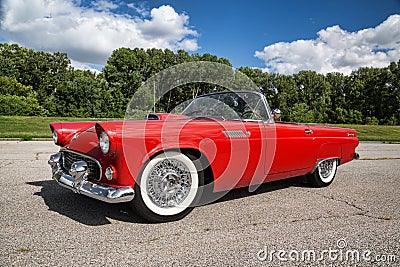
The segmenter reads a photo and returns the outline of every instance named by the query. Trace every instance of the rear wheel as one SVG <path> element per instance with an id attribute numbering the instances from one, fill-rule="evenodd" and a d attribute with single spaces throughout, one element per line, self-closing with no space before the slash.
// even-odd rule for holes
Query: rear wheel
<path id="1" fill-rule="evenodd" d="M 135 187 L 136 196 L 132 202 L 132 206 L 141 217 L 152 222 L 164 222 L 178 220 L 189 214 L 196 204 L 201 195 L 202 186 L 204 183 L 204 177 L 203 172 L 197 170 L 202 170 L 201 166 L 195 166 L 200 163 L 193 156 L 185 155 L 176 151 L 168 151 L 156 156 L 147 163 L 142 171 L 140 176 L 137 181 Z"/>
<path id="2" fill-rule="evenodd" d="M 308 179 L 307 179 L 310 184 L 317 187 L 324 187 L 330 185 L 334 179 L 334 178 L 336 174 L 338 164 L 338 160 L 336 159 L 327 159 L 318 163 L 318 165 L 315 171 L 307 176 Z"/>

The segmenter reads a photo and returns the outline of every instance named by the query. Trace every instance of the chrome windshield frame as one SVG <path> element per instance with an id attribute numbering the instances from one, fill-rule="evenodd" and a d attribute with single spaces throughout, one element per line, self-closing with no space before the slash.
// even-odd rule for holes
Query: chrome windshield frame
<path id="1" fill-rule="evenodd" d="M 244 118 L 236 119 L 227 119 L 230 120 L 240 120 L 246 122 L 259 122 L 263 121 L 265 123 L 271 123 L 274 121 L 272 115 L 271 110 L 265 96 L 261 92 L 248 90 L 241 90 L 239 91 L 228 91 L 218 92 L 202 95 L 197 97 L 183 110 L 181 114 L 185 116 L 185 111 L 186 111 L 191 107 L 192 103 L 198 99 L 210 96 L 222 94 L 227 94 L 232 93 L 237 94 L 241 99 L 240 94 L 242 94 L 249 93 L 258 95 L 263 103 L 264 107 L 266 111 L 266 117 L 262 119 L 242 119 Z M 202 115 L 201 117 L 208 117 L 203 115 Z"/>

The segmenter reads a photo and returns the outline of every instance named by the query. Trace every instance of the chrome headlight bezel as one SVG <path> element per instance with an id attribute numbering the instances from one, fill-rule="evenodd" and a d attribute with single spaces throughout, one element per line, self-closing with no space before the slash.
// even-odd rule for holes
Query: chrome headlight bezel
<path id="1" fill-rule="evenodd" d="M 56 131 L 54 130 L 53 129 L 52 137 L 55 144 L 57 144 L 58 140 L 58 135 Z"/>
<path id="2" fill-rule="evenodd" d="M 107 154 L 109 152 L 110 148 L 110 139 L 106 132 L 104 131 L 103 130 L 99 136 L 99 142 L 100 148 L 103 153 L 103 154 Z"/>

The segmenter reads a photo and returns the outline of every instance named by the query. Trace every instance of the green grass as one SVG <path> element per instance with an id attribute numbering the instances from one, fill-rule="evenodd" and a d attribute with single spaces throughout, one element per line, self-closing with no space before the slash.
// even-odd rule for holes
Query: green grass
<path id="1" fill-rule="evenodd" d="M 356 130 L 358 137 L 360 141 L 371 141 L 392 142 L 400 142 L 400 126 L 394 126 L 372 125 L 354 125 L 342 124 L 333 125 L 331 126 L 341 127 L 352 128 Z"/>
<path id="2" fill-rule="evenodd" d="M 96 118 L 79 118 L 57 117 L 31 117 L 9 116 L 0 116 L 0 138 L 20 138 L 24 140 L 32 140 L 32 138 L 51 138 L 51 132 L 49 127 L 49 123 L 63 121 L 89 121 L 110 120 L 112 119 Z M 371 141 L 394 142 L 400 142 L 400 126 L 363 125 L 347 125 L 342 124 L 338 125 L 331 125 L 331 126 L 352 128 L 356 130 L 360 141 Z"/>
<path id="3" fill-rule="evenodd" d="M 32 138 L 51 138 L 52 134 L 49 125 L 51 122 L 70 121 L 94 121 L 105 120 L 107 119 L 95 118 L 80 118 L 58 117 L 34 117 L 12 116 L 0 116 L 0 138 L 20 138 L 24 140 L 32 140 Z"/>

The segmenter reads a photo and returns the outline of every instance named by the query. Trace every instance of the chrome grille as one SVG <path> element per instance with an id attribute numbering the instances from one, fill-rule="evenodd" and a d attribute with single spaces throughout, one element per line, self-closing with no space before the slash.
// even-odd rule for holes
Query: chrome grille
<path id="1" fill-rule="evenodd" d="M 65 150 L 63 150 L 62 152 L 61 150 L 62 156 L 62 167 L 68 174 L 72 164 L 77 161 L 84 161 L 87 163 L 88 167 L 88 179 L 96 180 L 100 180 L 101 178 L 101 169 L 100 165 L 97 161 L 90 157 L 83 155 L 79 153 Z"/>

